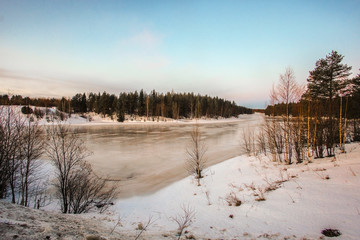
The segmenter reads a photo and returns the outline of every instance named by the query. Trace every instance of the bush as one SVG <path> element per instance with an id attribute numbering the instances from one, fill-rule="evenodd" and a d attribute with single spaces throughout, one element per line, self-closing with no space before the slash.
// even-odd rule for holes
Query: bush
<path id="1" fill-rule="evenodd" d="M 35 116 L 39 119 L 42 119 L 43 118 L 45 114 L 41 109 L 37 108 L 35 108 L 34 112 Z"/>
<path id="2" fill-rule="evenodd" d="M 24 106 L 21 108 L 21 112 L 24 114 L 32 114 L 33 112 L 33 110 L 28 106 Z"/>

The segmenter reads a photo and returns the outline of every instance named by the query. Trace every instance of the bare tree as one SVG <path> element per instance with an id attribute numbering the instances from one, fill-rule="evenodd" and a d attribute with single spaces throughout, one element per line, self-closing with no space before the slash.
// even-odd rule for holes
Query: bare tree
<path id="1" fill-rule="evenodd" d="M 34 122 L 32 118 L 28 116 L 26 118 L 12 106 L 7 106 L 0 109 L 0 134 L 1 138 L 0 145 L 0 197 L 2 198 L 6 197 L 9 187 L 11 191 L 11 199 L 12 203 L 19 203 L 25 206 L 29 206 L 31 197 L 39 176 L 38 171 L 40 164 L 38 160 L 43 151 L 42 136 L 41 137 L 42 132 L 37 122 Z"/>
<path id="2" fill-rule="evenodd" d="M 22 131 L 24 123 L 19 113 L 15 113 L 12 107 L 9 106 L 5 107 L 1 107 L 0 112 L 0 179 L 0 198 L 6 198 L 8 191 L 8 189 L 10 186 L 12 203 L 16 203 L 16 191 L 19 173 L 18 171 L 20 163 L 20 159 L 22 158 L 21 152 L 22 138 Z"/>
<path id="3" fill-rule="evenodd" d="M 290 165 L 291 161 L 291 160 L 289 156 L 289 152 L 290 148 L 289 143 L 289 134 L 290 130 L 289 123 L 289 103 L 295 100 L 295 98 L 298 92 L 298 86 L 295 80 L 295 78 L 294 73 L 292 69 L 288 67 L 285 71 L 285 73 L 280 75 L 280 81 L 277 87 L 277 92 L 279 96 L 280 101 L 285 103 L 286 105 L 286 121 L 285 130 L 286 134 L 285 153 L 285 162 Z"/>
<path id="4" fill-rule="evenodd" d="M 94 174 L 92 168 L 90 164 L 84 161 L 82 161 L 79 168 L 74 171 L 69 181 L 70 188 L 69 193 L 69 206 L 72 213 L 77 214 L 84 213 L 96 207 L 101 209 L 105 209 L 111 204 L 115 197 L 117 192 L 117 188 L 115 184 L 110 186 L 106 180 L 101 178 Z"/>
<path id="5" fill-rule="evenodd" d="M 69 126 L 58 124 L 59 125 L 54 125 L 47 129 L 48 138 L 46 152 L 47 156 L 52 160 L 56 170 L 56 181 L 55 185 L 57 193 L 61 201 L 61 209 L 63 213 L 81 213 L 86 212 L 93 208 L 94 206 L 99 208 L 106 207 L 115 196 L 116 186 L 110 187 L 106 185 L 106 181 L 96 176 L 93 172 L 89 163 L 85 162 L 85 158 L 91 154 L 86 148 L 85 144 L 80 138 L 76 131 L 71 131 Z"/>
<path id="6" fill-rule="evenodd" d="M 72 188 L 71 183 L 73 183 L 72 178 L 77 175 L 74 174 L 80 167 L 82 162 L 89 154 L 89 153 L 84 144 L 84 143 L 75 132 L 71 132 L 69 126 L 59 124 L 57 125 L 53 125 L 47 129 L 47 140 L 46 153 L 54 165 L 56 169 L 56 181 L 55 185 L 57 193 L 61 200 L 61 209 L 63 213 L 70 213 L 70 209 L 69 204 L 71 188 Z"/>
<path id="7" fill-rule="evenodd" d="M 183 204 L 181 207 L 183 213 L 171 218 L 178 226 L 178 240 L 180 239 L 185 229 L 191 225 L 192 221 L 195 216 L 195 210 L 191 207 L 188 205 Z"/>
<path id="8" fill-rule="evenodd" d="M 207 150 L 204 140 L 202 139 L 202 135 L 200 129 L 198 125 L 195 125 L 191 133 L 190 146 L 187 150 L 187 154 L 186 167 L 187 171 L 191 174 L 195 174 L 196 177 L 198 181 L 198 186 L 200 186 L 200 179 L 203 177 L 202 173 L 206 166 L 207 159 L 205 158 L 205 154 Z"/>
<path id="9" fill-rule="evenodd" d="M 19 170 L 20 174 L 20 184 L 21 200 L 20 204 L 24 206 L 29 206 L 29 199 L 31 192 L 32 186 L 38 179 L 37 172 L 41 164 L 38 160 L 43 152 L 43 140 L 42 136 L 43 132 L 39 126 L 37 122 L 32 123 L 29 118 L 26 126 L 24 126 L 23 131 L 23 136 L 22 153 L 23 157 L 21 162 Z"/>

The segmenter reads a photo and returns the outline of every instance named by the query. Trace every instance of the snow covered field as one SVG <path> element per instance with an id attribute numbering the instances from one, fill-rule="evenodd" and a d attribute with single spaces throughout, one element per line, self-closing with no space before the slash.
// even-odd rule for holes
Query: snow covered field
<path id="1" fill-rule="evenodd" d="M 177 225 L 172 219 L 183 212 L 180 207 L 184 205 L 194 209 L 195 216 L 182 239 L 193 237 L 197 239 L 327 239 L 320 233 L 324 229 L 337 229 L 343 234 L 336 239 L 359 239 L 360 233 L 360 144 L 354 143 L 346 146 L 347 154 L 339 154 L 334 158 L 315 159 L 314 163 L 285 166 L 271 162 L 266 156 L 240 156 L 207 168 L 206 175 L 201 181 L 201 186 L 197 186 L 196 181 L 190 176 L 170 185 L 151 195 L 118 200 L 105 214 L 90 213 L 75 217 L 52 214 L 44 214 L 51 217 L 44 217 L 43 212 L 1 203 L 0 218 L 1 233 L 10 238 L 14 234 L 26 236 L 45 236 L 43 232 L 54 237 L 60 230 L 67 239 L 77 238 L 92 234 L 109 239 L 134 239 L 140 233 L 139 224 L 144 226 L 151 216 L 154 223 L 140 236 L 140 239 L 176 239 Z M 229 206 L 230 194 L 241 201 L 241 206 Z M 19 217 L 26 213 L 29 217 Z"/>

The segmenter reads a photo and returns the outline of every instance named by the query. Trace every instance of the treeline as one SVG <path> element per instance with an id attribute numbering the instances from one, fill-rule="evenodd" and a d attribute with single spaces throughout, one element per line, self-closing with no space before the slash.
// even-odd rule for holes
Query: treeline
<path id="1" fill-rule="evenodd" d="M 112 116 L 116 115 L 117 120 L 121 122 L 125 120 L 125 114 L 152 117 L 163 117 L 176 119 L 183 118 L 222 117 L 226 118 L 243 114 L 251 114 L 252 110 L 248 108 L 236 105 L 236 103 L 216 97 L 196 95 L 193 93 L 179 93 L 169 92 L 165 94 L 159 93 L 153 90 L 149 94 L 142 90 L 140 92 L 120 93 L 118 96 L 104 92 L 102 93 L 78 93 L 70 99 L 63 98 L 59 99 L 31 98 L 27 97 L 23 98 L 19 95 L 14 95 L 10 99 L 8 95 L 0 95 L 0 104 L 5 105 L 9 104 L 16 105 L 32 105 L 46 107 L 56 107 L 61 111 L 71 113 L 78 113 L 93 112 L 104 115 Z"/>
<path id="2" fill-rule="evenodd" d="M 352 67 L 342 62 L 344 57 L 335 51 L 333 51 L 324 58 L 320 59 L 316 62 L 315 67 L 310 73 L 305 87 L 301 87 L 296 83 L 293 71 L 289 68 L 280 78 L 279 83 L 271 89 L 270 98 L 271 104 L 266 108 L 265 113 L 268 117 L 264 127 L 260 134 L 260 138 L 255 138 L 258 144 L 260 151 L 267 151 L 272 154 L 274 161 L 284 162 L 288 164 L 305 160 L 312 161 L 313 158 L 320 158 L 326 156 L 334 156 L 337 146 L 340 152 L 345 152 L 345 143 L 351 141 L 360 141 L 359 127 L 360 109 L 360 74 L 352 78 L 350 77 Z M 263 142 L 261 138 L 267 139 Z"/>

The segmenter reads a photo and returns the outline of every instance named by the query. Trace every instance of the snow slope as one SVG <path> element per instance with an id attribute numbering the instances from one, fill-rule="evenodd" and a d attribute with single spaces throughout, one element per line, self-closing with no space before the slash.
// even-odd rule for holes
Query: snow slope
<path id="1" fill-rule="evenodd" d="M 288 166 L 272 163 L 267 156 L 240 156 L 210 167 L 201 181 L 201 186 L 197 186 L 194 177 L 190 176 L 167 187 L 151 195 L 118 200 L 105 214 L 93 212 L 79 216 L 65 215 L 30 209 L 0 202 L 0 236 L 22 235 L 44 237 L 43 231 L 55 238 L 59 234 L 64 234 L 64 239 L 80 239 L 90 233 L 110 239 L 134 239 L 139 233 L 139 223 L 145 225 L 151 215 L 154 223 L 141 235 L 140 239 L 176 239 L 177 226 L 172 219 L 181 213 L 181 206 L 186 205 L 194 209 L 196 214 L 186 235 L 189 239 L 192 235 L 197 239 L 328 239 L 321 234 L 322 229 L 332 228 L 340 230 L 342 235 L 336 239 L 360 239 L 360 144 L 355 143 L 346 145 L 347 154 L 337 154 L 336 158 L 315 159 L 313 163 L 306 163 Z M 243 202 L 240 206 L 229 206 L 228 201 L 229 193 Z M 256 201 L 263 193 L 265 200 Z"/>
<path id="2" fill-rule="evenodd" d="M 352 144 L 347 146 L 348 154 L 341 154 L 334 158 L 317 159 L 312 163 L 287 166 L 279 165 L 269 161 L 267 157 L 237 157 L 209 168 L 205 177 L 201 182 L 201 186 L 197 186 L 196 181 L 191 177 L 186 178 L 165 188 L 150 196 L 119 200 L 115 206 L 117 214 L 122 215 L 124 227 L 118 229 L 127 232 L 132 232 L 139 222 L 144 222 L 150 216 L 157 220 L 151 228 L 150 232 L 167 232 L 176 229 L 176 225 L 170 218 L 181 212 L 181 205 L 185 204 L 193 207 L 196 212 L 196 216 L 188 231 L 197 238 L 228 239 L 250 239 L 255 238 L 288 239 L 317 239 L 322 236 L 321 231 L 327 228 L 339 229 L 342 233 L 339 239 L 359 239 L 360 233 L 360 149 L 359 144 Z M 229 206 L 226 198 L 229 193 L 235 194 L 242 202 L 241 206 Z M 266 200 L 257 202 L 254 195 L 263 189 Z M 278 189 L 266 191 L 270 186 Z"/>

